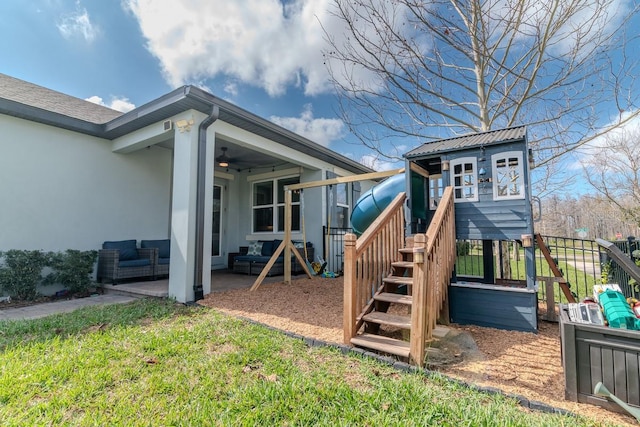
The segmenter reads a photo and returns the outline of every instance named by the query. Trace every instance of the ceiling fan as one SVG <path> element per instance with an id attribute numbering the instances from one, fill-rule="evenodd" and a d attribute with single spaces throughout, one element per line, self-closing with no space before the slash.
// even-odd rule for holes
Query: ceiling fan
<path id="1" fill-rule="evenodd" d="M 219 166 L 222 167 L 228 167 L 229 165 L 230 158 L 229 157 L 226 153 L 227 151 L 227 147 L 221 147 L 221 149 L 222 153 L 215 159 Z"/>

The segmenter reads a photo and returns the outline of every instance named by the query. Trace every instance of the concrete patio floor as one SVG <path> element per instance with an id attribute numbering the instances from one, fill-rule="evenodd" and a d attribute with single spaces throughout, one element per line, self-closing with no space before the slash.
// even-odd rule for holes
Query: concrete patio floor
<path id="1" fill-rule="evenodd" d="M 168 278 L 152 281 L 130 282 L 121 283 L 117 285 L 107 284 L 102 284 L 106 294 L 116 294 L 142 296 L 163 298 L 168 296 Z M 229 270 L 216 270 L 212 272 L 212 293 L 241 289 L 249 289 L 254 283 L 258 276 L 234 273 Z M 284 275 L 267 277 L 263 280 L 262 285 L 270 283 L 281 283 L 284 279 Z M 298 276 L 292 276 L 292 280 L 298 277 L 304 277 L 303 274 Z"/>

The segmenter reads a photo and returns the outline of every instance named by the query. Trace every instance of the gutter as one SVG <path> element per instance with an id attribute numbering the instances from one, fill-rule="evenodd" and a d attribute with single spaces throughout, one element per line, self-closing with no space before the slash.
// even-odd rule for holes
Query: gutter
<path id="1" fill-rule="evenodd" d="M 205 187 L 207 163 L 206 159 L 207 129 L 219 118 L 219 106 L 211 103 L 211 111 L 208 117 L 200 123 L 198 130 L 198 153 L 197 176 L 196 215 L 196 226 L 195 230 L 196 238 L 196 247 L 194 275 L 194 301 L 204 299 L 202 275 L 203 277 L 204 263 L 203 257 L 204 251 L 204 237 L 205 197 L 206 187 Z"/>

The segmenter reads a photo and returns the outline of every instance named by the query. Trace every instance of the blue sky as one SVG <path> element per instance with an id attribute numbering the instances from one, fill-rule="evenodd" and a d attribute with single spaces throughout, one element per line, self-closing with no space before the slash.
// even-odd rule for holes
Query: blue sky
<path id="1" fill-rule="evenodd" d="M 184 84 L 195 84 L 224 99 L 376 169 L 387 169 L 396 165 L 373 160 L 373 156 L 351 136 L 334 112 L 335 100 L 331 93 L 321 51 L 325 47 L 320 22 L 334 37 L 342 32 L 327 12 L 332 0 L 231 0 L 0 0 L 0 72 L 77 97 L 98 102 L 122 111 L 144 104 Z M 583 173 L 578 160 L 582 154 L 567 157 L 566 170 Z M 406 152 L 420 144 L 417 140 L 414 146 L 406 145 Z M 570 190 L 580 192 L 585 187 L 577 186 Z"/>
<path id="2" fill-rule="evenodd" d="M 295 3 L 276 0 L 249 0 L 242 2 L 195 0 L 158 1 L 154 0 L 2 0 L 0 4 L 0 48 L 3 53 L 0 72 L 83 99 L 89 99 L 122 111 L 144 104 L 184 84 L 195 84 L 224 99 L 292 130 L 358 161 L 368 154 L 364 147 L 351 143 L 345 127 L 333 111 L 334 96 L 330 93 L 321 53 L 322 35 L 318 20 L 325 12 L 329 1 L 315 1 L 291 10 Z M 375 168 L 388 168 L 389 165 L 378 163 Z"/>

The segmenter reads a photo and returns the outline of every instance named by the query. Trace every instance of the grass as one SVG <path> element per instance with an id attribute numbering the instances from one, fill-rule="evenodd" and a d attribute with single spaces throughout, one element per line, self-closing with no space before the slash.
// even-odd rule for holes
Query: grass
<path id="1" fill-rule="evenodd" d="M 579 249 L 568 249 L 562 251 L 562 257 L 557 258 L 558 266 L 562 271 L 564 276 L 571 285 L 571 290 L 577 294 L 580 301 L 585 296 L 593 296 L 593 286 L 600 283 L 600 279 L 571 265 L 567 260 L 575 260 L 579 262 L 582 260 L 590 261 L 592 258 L 591 252 Z M 458 255 L 456 263 L 456 273 L 460 276 L 477 276 L 482 277 L 484 273 L 482 249 L 473 248 L 468 255 Z M 520 256 L 518 261 L 511 259 L 511 270 L 513 274 L 513 279 L 525 280 L 525 261 L 524 250 L 520 248 Z M 554 275 L 542 254 L 536 251 L 536 276 L 541 277 L 553 277 Z M 566 303 L 567 301 L 563 293 L 559 290 L 559 286 L 556 283 L 556 300 L 561 303 Z"/>
<path id="2" fill-rule="evenodd" d="M 308 348 L 303 342 L 266 328 L 223 315 L 209 309 L 182 306 L 168 302 L 146 300 L 130 304 L 85 309 L 44 319 L 0 323 L 0 418 L 3 426 L 34 426 L 38 425 L 99 426 L 265 425 L 309 425 L 486 426 L 499 425 L 538 426 L 580 426 L 599 425 L 582 418 L 529 412 L 505 396 L 480 393 L 438 376 L 426 377 L 420 374 L 401 373 L 375 360 L 345 355 L 333 348 Z"/>

